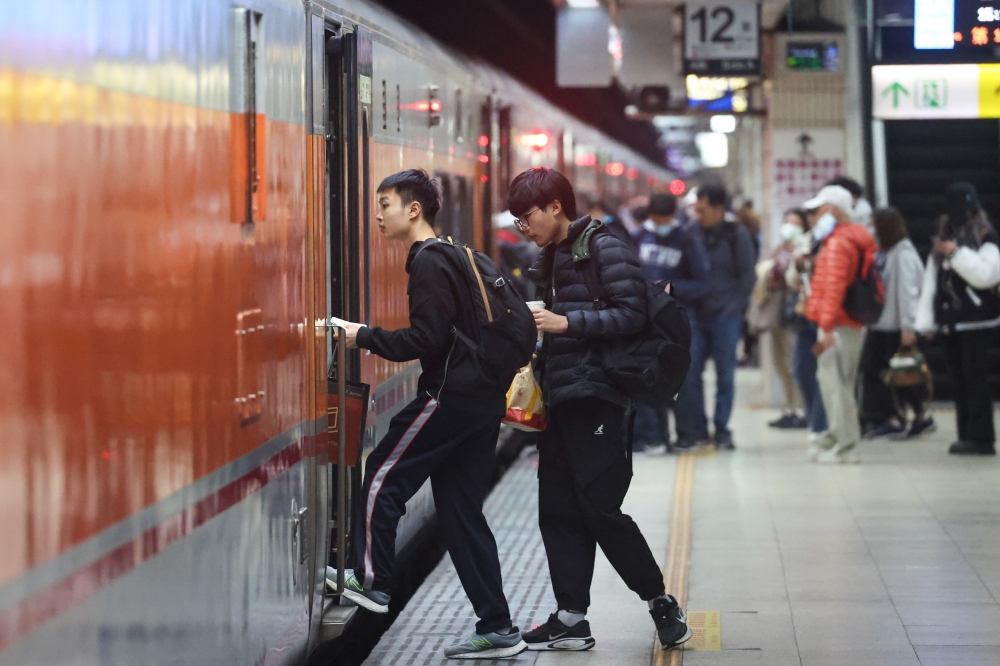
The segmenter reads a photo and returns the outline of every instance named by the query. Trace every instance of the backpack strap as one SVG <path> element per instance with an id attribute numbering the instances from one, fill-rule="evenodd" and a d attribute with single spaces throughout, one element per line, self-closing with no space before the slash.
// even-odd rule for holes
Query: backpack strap
<path id="1" fill-rule="evenodd" d="M 602 222 L 593 219 L 581 234 L 574 242 L 572 248 L 572 255 L 574 263 L 578 265 L 582 262 L 581 271 L 589 293 L 596 309 L 603 309 L 605 304 L 604 295 L 599 273 L 599 263 L 597 255 L 597 245 L 592 241 L 594 237 L 600 233 L 607 233 Z"/>
<path id="2" fill-rule="evenodd" d="M 467 246 L 463 246 L 468 258 L 469 263 L 476 278 L 487 315 L 488 322 L 492 322 L 493 318 L 490 305 L 482 278 L 474 259 L 473 251 Z"/>

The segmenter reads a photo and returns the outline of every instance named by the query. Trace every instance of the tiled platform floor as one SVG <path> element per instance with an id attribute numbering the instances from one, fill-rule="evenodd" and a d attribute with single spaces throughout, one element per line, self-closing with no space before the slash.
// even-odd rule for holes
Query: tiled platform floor
<path id="1" fill-rule="evenodd" d="M 732 418 L 738 451 L 698 458 L 695 472 L 689 609 L 722 612 L 722 651 L 683 653 L 686 666 L 746 665 L 855 666 L 1000 666 L 1000 460 L 950 458 L 945 449 L 954 438 L 953 411 L 938 410 L 939 432 L 917 442 L 864 442 L 861 466 L 821 467 L 805 462 L 803 434 L 771 430 L 765 425 L 776 413 L 744 406 L 758 391 L 756 374 L 742 371 L 739 381 L 740 406 Z M 536 519 L 535 483 L 531 457 L 524 457 L 488 499 L 487 512 L 500 544 L 507 593 L 517 623 L 526 628 L 544 620 L 553 605 Z M 448 558 L 444 559 L 369 658 L 368 664 L 444 664 L 442 648 L 471 631 L 475 620 Z M 525 653 L 514 661 L 519 664 L 559 665 L 649 664 L 654 637 L 645 605 L 630 592 L 599 553 L 589 617 L 598 643 L 592 653 Z M 665 555 L 676 457 L 640 454 L 636 457 L 635 478 L 625 506 L 642 528 L 660 563 Z"/>

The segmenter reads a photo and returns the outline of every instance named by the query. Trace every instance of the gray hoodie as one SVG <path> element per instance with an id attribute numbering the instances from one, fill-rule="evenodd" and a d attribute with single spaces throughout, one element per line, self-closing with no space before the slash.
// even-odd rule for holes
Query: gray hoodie
<path id="1" fill-rule="evenodd" d="M 909 238 L 903 238 L 885 252 L 879 267 L 884 285 L 886 302 L 881 315 L 877 322 L 870 329 L 881 331 L 914 331 L 924 269 L 918 253 Z"/>

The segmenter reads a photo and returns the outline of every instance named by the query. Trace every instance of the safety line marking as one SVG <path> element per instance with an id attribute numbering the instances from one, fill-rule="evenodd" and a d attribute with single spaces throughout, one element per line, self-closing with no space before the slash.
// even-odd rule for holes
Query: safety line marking
<path id="1" fill-rule="evenodd" d="M 696 456 L 689 453 L 679 454 L 675 477 L 671 521 L 666 564 L 664 571 L 664 580 L 667 592 L 675 597 L 682 608 L 686 607 L 688 578 L 691 542 L 692 502 Z M 666 651 L 661 648 L 658 638 L 654 636 L 652 666 L 680 666 L 683 662 L 683 650 Z"/>

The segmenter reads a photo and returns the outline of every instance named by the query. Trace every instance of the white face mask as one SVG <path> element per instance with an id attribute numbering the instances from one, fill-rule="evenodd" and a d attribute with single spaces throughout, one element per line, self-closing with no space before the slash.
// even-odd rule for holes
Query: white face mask
<path id="1" fill-rule="evenodd" d="M 821 241 L 831 234 L 837 222 L 837 220 L 835 216 L 828 212 L 821 216 L 817 221 L 813 229 L 813 239 L 817 241 Z"/>
<path id="2" fill-rule="evenodd" d="M 779 234 L 782 239 L 787 242 L 794 241 L 802 235 L 803 231 L 801 227 L 793 223 L 785 222 L 780 225 L 779 230 Z"/>
<path id="3" fill-rule="evenodd" d="M 646 220 L 642 225 L 645 230 L 652 232 L 661 237 L 667 236 L 675 228 L 675 223 L 673 222 L 663 225 L 659 225 L 650 220 Z"/>

